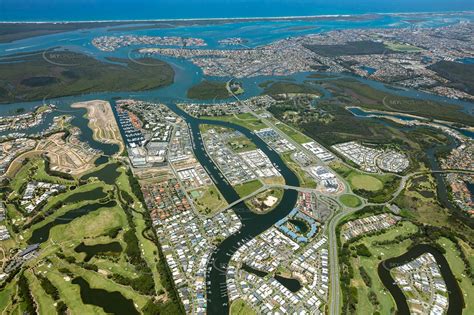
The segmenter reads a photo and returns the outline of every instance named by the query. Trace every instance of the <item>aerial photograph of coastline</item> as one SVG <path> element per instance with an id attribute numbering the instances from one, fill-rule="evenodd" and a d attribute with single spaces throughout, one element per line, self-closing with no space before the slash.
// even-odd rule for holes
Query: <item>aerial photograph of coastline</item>
<path id="1" fill-rule="evenodd" d="M 332 0 L 0 0 L 0 314 L 62 314 L 175 315 L 181 314 L 240 315 L 275 314 L 474 315 L 474 2 L 470 0 Z"/>

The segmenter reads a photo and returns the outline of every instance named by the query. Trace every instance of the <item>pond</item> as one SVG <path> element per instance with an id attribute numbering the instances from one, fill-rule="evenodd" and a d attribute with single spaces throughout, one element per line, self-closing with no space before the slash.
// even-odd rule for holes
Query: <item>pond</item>
<path id="1" fill-rule="evenodd" d="M 262 271 L 255 269 L 251 267 L 246 264 L 243 264 L 241 268 L 241 269 L 253 274 L 259 277 L 265 277 L 267 274 L 267 272 Z"/>
<path id="2" fill-rule="evenodd" d="M 95 305 L 100 307 L 107 313 L 113 314 L 124 315 L 139 314 L 134 305 L 133 301 L 124 297 L 120 292 L 116 291 L 111 292 L 106 290 L 102 289 L 91 288 L 88 282 L 84 278 L 80 277 L 77 277 L 72 280 L 72 284 L 80 285 L 80 293 L 83 304 L 88 304 Z"/>
<path id="3" fill-rule="evenodd" d="M 107 195 L 103 190 L 103 189 L 99 187 L 92 190 L 75 193 L 69 196 L 63 200 L 64 205 L 65 204 L 79 202 L 90 200 L 97 200 L 106 197 Z"/>
<path id="4" fill-rule="evenodd" d="M 107 165 L 96 171 L 89 173 L 80 178 L 86 180 L 93 177 L 97 177 L 100 180 L 106 183 L 106 184 L 113 185 L 118 177 L 119 177 L 120 173 L 117 169 L 120 165 L 117 163 L 112 163 Z"/>
<path id="5" fill-rule="evenodd" d="M 296 279 L 292 278 L 287 278 L 279 275 L 275 275 L 275 279 L 293 293 L 299 291 L 301 288 L 302 287 L 300 282 Z"/>
<path id="6" fill-rule="evenodd" d="M 294 219 L 289 219 L 288 222 L 292 224 L 294 226 L 298 233 L 305 234 L 309 231 L 309 229 L 308 225 L 304 222 L 300 220 Z"/>
<path id="7" fill-rule="evenodd" d="M 118 204 L 114 201 L 109 201 L 108 203 L 104 204 L 99 203 L 89 204 L 79 208 L 71 210 L 62 215 L 58 217 L 52 221 L 36 229 L 32 232 L 32 236 L 28 239 L 28 244 L 35 244 L 45 242 L 49 238 L 50 230 L 54 227 L 58 225 L 66 224 L 77 218 L 84 216 L 93 211 L 95 211 L 101 208 L 112 207 L 116 206 Z"/>
<path id="8" fill-rule="evenodd" d="M 122 247 L 119 242 L 114 242 L 103 244 L 85 245 L 83 241 L 79 245 L 74 248 L 75 252 L 80 253 L 84 252 L 85 254 L 86 252 L 86 258 L 85 256 L 84 261 L 88 262 L 93 257 L 97 254 L 104 253 L 119 253 L 122 251 Z"/>

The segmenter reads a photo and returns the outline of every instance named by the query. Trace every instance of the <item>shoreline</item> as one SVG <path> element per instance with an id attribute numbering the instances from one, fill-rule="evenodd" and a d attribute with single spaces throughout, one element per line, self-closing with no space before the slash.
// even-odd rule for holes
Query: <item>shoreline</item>
<path id="1" fill-rule="evenodd" d="M 374 15 L 392 15 L 396 16 L 401 15 L 409 15 L 428 14 L 435 15 L 458 14 L 462 13 L 465 14 L 474 14 L 473 10 L 460 11 L 454 10 L 456 11 L 423 11 L 415 12 L 417 11 L 407 12 L 372 12 L 349 14 L 332 14 L 310 15 L 280 16 L 273 16 L 267 17 L 263 16 L 251 17 L 229 17 L 207 18 L 204 17 L 200 18 L 174 18 L 152 19 L 132 19 L 128 20 L 122 19 L 100 20 L 61 20 L 39 21 L 18 20 L 6 21 L 0 21 L 0 25 L 3 24 L 63 24 L 86 23 L 122 23 L 120 22 L 128 23 L 147 22 L 145 23 L 154 22 L 183 22 L 194 21 L 198 22 L 209 21 L 241 21 L 264 20 L 284 20 L 307 19 L 330 18 L 337 18 L 360 17 Z"/>

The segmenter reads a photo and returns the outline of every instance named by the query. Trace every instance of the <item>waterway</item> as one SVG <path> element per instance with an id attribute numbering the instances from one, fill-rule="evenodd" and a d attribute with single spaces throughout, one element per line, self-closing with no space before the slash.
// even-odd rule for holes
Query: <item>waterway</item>
<path id="1" fill-rule="evenodd" d="M 437 249 L 429 245 L 423 244 L 415 246 L 403 255 L 385 260 L 380 263 L 378 267 L 378 274 L 383 284 L 388 290 L 395 300 L 399 314 L 409 314 L 409 308 L 405 296 L 399 286 L 395 284 L 394 280 L 390 273 L 390 270 L 396 267 L 407 263 L 426 253 L 430 253 L 435 257 L 436 261 L 440 268 L 442 276 L 446 284 L 449 300 L 448 315 L 455 315 L 462 314 L 462 310 L 465 306 L 463 296 L 456 279 L 452 272 L 446 259 Z"/>
<path id="2" fill-rule="evenodd" d="M 295 207 L 298 193 L 294 190 L 285 190 L 281 201 L 271 212 L 264 214 L 254 214 L 243 202 L 233 208 L 242 223 L 241 229 L 236 233 L 230 236 L 217 246 L 211 256 L 206 277 L 208 282 L 207 289 L 208 314 L 227 314 L 229 309 L 227 292 L 221 289 L 226 286 L 226 270 L 232 255 L 244 244 L 269 228 L 276 222 L 286 216 Z M 173 104 L 167 104 L 173 111 L 185 119 L 191 130 L 192 141 L 195 156 L 202 165 L 206 169 L 228 203 L 231 203 L 241 198 L 234 189 L 226 180 L 207 154 L 205 150 L 199 129 L 199 124 L 207 124 L 236 129 L 251 140 L 260 149 L 266 154 L 285 179 L 286 184 L 292 186 L 299 186 L 298 178 L 286 165 L 278 154 L 272 149 L 260 138 L 252 132 L 241 126 L 226 122 L 195 118 L 186 113 Z"/>
<path id="3" fill-rule="evenodd" d="M 97 306 L 102 308 L 105 312 L 109 314 L 122 315 L 129 315 L 140 314 L 137 310 L 134 305 L 133 300 L 125 298 L 120 292 L 116 291 L 109 291 L 102 289 L 92 288 L 89 284 L 84 278 L 80 277 L 75 277 L 71 283 L 74 284 L 79 285 L 81 298 L 84 304 L 89 304 Z"/>

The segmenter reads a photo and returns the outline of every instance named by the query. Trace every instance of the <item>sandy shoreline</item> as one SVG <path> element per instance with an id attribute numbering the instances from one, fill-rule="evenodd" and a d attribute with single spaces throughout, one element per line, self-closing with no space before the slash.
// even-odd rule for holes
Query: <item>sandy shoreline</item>
<path id="1" fill-rule="evenodd" d="M 94 140 L 104 143 L 110 144 L 111 143 L 119 145 L 119 151 L 114 155 L 120 155 L 124 149 L 124 145 L 119 128 L 110 104 L 108 101 L 100 100 L 92 100 L 90 101 L 78 102 L 71 105 L 72 108 L 85 108 L 87 111 L 87 117 L 89 121 L 88 125 L 93 132 L 93 136 Z"/>

